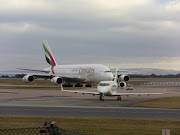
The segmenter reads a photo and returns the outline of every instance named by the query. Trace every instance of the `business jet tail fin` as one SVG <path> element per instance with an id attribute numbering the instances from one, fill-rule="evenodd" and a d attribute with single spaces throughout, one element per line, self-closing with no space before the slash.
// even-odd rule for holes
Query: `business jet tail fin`
<path id="1" fill-rule="evenodd" d="M 118 76 L 118 69 L 116 69 L 116 71 L 114 81 L 117 82 Z"/>

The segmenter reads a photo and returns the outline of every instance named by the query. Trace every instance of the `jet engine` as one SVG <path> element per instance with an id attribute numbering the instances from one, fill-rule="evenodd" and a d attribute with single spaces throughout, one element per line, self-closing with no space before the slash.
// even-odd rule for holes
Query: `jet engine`
<path id="1" fill-rule="evenodd" d="M 119 87 L 123 89 L 126 88 L 126 83 L 122 81 L 119 83 Z"/>
<path id="2" fill-rule="evenodd" d="M 26 75 L 21 79 L 25 82 L 29 82 L 29 83 L 33 82 L 35 78 L 34 77 L 33 75 Z"/>
<path id="3" fill-rule="evenodd" d="M 56 84 L 62 84 L 63 83 L 63 79 L 59 77 L 55 77 L 51 79 L 51 83 Z"/>
<path id="4" fill-rule="evenodd" d="M 124 81 L 128 82 L 130 78 L 129 77 L 128 75 L 120 75 L 119 77 L 119 81 Z"/>

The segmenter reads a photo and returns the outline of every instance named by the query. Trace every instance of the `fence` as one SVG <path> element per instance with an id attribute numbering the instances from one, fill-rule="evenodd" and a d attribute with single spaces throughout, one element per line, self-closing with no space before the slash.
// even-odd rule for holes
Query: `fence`
<path id="1" fill-rule="evenodd" d="M 74 132 L 66 130 L 59 128 L 56 126 L 56 122 L 51 122 L 48 127 L 47 125 L 41 127 L 27 128 L 23 128 L 7 129 L 0 129 L 0 135 L 86 135 L 88 134 L 83 134 L 76 132 Z"/>

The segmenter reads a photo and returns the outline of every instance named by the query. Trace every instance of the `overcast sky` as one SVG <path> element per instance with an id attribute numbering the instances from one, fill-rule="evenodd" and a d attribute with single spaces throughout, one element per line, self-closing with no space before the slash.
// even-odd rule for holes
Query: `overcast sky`
<path id="1" fill-rule="evenodd" d="M 1 63 L 0 70 L 13 70 L 19 67 L 24 68 L 29 68 L 42 69 L 49 66 L 45 60 L 44 51 L 42 47 L 42 40 L 46 39 L 48 42 L 58 64 L 104 64 L 112 68 L 117 67 L 122 69 L 127 68 L 156 68 L 180 70 L 180 0 L 97 0 L 0 0 L 0 62 Z"/>

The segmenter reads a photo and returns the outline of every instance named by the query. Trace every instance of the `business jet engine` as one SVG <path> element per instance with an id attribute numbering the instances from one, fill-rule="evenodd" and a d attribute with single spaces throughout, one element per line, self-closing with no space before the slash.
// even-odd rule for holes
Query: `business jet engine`
<path id="1" fill-rule="evenodd" d="M 119 81 L 123 81 L 128 82 L 130 78 L 129 77 L 128 75 L 120 75 L 119 77 Z"/>
<path id="2" fill-rule="evenodd" d="M 34 80 L 35 79 L 33 75 L 26 75 L 21 79 L 25 82 L 27 82 L 32 83 Z"/>
<path id="3" fill-rule="evenodd" d="M 122 80 L 119 84 L 119 87 L 123 89 L 126 88 L 126 83 L 123 81 Z"/>
<path id="4" fill-rule="evenodd" d="M 63 79 L 59 77 L 55 77 L 51 79 L 51 83 L 55 84 L 59 84 L 58 85 L 63 83 Z"/>

